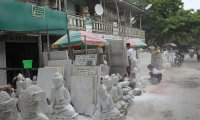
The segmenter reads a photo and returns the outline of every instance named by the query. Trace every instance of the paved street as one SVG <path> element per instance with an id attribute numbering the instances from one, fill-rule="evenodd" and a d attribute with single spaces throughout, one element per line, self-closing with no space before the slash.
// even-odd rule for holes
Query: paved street
<path id="1" fill-rule="evenodd" d="M 157 85 L 149 85 L 146 90 L 146 93 L 141 96 L 139 96 L 134 99 L 134 103 L 130 106 L 127 117 L 126 116 L 127 120 L 199 120 L 200 118 L 200 67 L 200 63 L 196 63 L 196 56 L 193 58 L 189 58 L 187 55 L 184 63 L 183 66 L 179 67 L 173 67 L 167 70 L 163 73 L 163 80 L 161 84 Z"/>

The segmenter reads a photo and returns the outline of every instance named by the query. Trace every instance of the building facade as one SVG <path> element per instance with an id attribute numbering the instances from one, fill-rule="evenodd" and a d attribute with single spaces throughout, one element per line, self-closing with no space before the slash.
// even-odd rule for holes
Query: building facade
<path id="1" fill-rule="evenodd" d="M 51 51 L 50 45 L 66 33 L 67 29 L 74 31 L 87 31 L 94 32 L 100 34 L 104 37 L 111 40 L 122 40 L 128 37 L 138 38 L 144 40 L 145 38 L 145 31 L 138 28 L 134 28 L 131 20 L 133 16 L 143 14 L 144 10 L 138 7 L 126 0 L 58 0 L 1 0 L 0 3 L 0 71 L 0 84 L 12 83 L 12 79 L 20 72 L 26 74 L 26 72 L 23 68 L 22 60 L 30 59 L 33 60 L 33 67 L 31 70 L 31 75 L 26 75 L 30 77 L 37 74 L 37 68 L 42 66 L 42 52 L 47 51 Z M 100 3 L 103 9 L 103 14 L 101 15 L 96 14 L 95 6 Z M 119 56 L 121 57 L 122 52 Z M 120 59 L 118 58 L 112 58 L 115 59 Z"/>

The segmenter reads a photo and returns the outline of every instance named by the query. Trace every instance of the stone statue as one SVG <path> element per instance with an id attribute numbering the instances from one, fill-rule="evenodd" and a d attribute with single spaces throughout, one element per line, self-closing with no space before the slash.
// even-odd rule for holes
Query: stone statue
<path id="1" fill-rule="evenodd" d="M 22 93 L 19 98 L 19 108 L 21 112 L 21 114 L 22 120 L 49 120 L 48 117 L 44 116 L 46 115 L 42 113 L 42 110 L 44 106 L 43 105 L 45 104 L 42 104 L 46 101 L 46 97 L 45 92 L 42 91 L 39 87 L 35 85 L 30 85 L 32 86 L 27 87 Z"/>
<path id="2" fill-rule="evenodd" d="M 110 70 L 109 66 L 108 66 L 106 61 L 104 59 L 104 64 L 99 65 L 101 66 L 101 75 L 104 76 L 109 74 Z"/>
<path id="3" fill-rule="evenodd" d="M 77 120 L 78 118 L 78 113 L 76 113 L 74 109 L 70 103 L 71 99 L 68 89 L 65 88 L 63 84 L 63 77 L 60 73 L 56 72 L 53 76 L 52 79 L 54 86 L 51 90 L 51 104 L 50 102 L 51 115 L 50 120 Z"/>
<path id="4" fill-rule="evenodd" d="M 14 88 L 11 88 L 11 92 L 10 96 L 13 98 L 16 98 L 16 96 Z"/>
<path id="5" fill-rule="evenodd" d="M 22 86 L 23 90 L 24 90 L 33 84 L 31 79 L 29 78 L 25 78 L 25 79 L 22 84 Z"/>
<path id="6" fill-rule="evenodd" d="M 127 105 L 129 104 L 125 103 L 125 101 L 123 99 L 123 93 L 122 88 L 119 84 L 119 77 L 117 75 L 113 74 L 111 76 L 113 83 L 114 87 L 118 88 L 117 89 L 118 97 L 118 103 L 119 103 L 121 107 L 121 111 L 119 112 L 126 114 L 127 114 Z"/>
<path id="7" fill-rule="evenodd" d="M 119 84 L 119 77 L 114 74 L 112 74 L 111 77 L 113 81 L 113 85 L 117 88 L 118 96 L 118 100 L 122 100 L 123 96 L 123 92 L 121 86 Z"/>
<path id="8" fill-rule="evenodd" d="M 8 93 L 4 91 L 0 91 L 0 119 L 3 120 L 16 120 L 17 116 L 18 116 L 16 107 L 16 103 L 15 99 L 11 98 L 9 94 Z"/>
<path id="9" fill-rule="evenodd" d="M 110 76 L 106 75 L 104 79 L 104 82 L 106 86 L 107 92 L 107 93 L 111 95 L 116 108 L 120 110 L 121 110 L 121 106 L 118 101 L 119 101 L 119 98 L 117 89 L 114 85 L 113 87 L 113 82 Z"/>
<path id="10" fill-rule="evenodd" d="M 123 93 L 122 88 L 119 83 L 119 77 L 116 75 L 112 75 L 111 77 L 113 81 L 113 85 L 117 88 L 118 96 L 118 100 L 121 101 L 123 100 Z"/>
<path id="11" fill-rule="evenodd" d="M 33 79 L 33 84 L 35 84 L 36 86 L 37 80 L 37 76 L 33 76 L 32 81 Z"/>
<path id="12" fill-rule="evenodd" d="M 98 120 L 121 120 L 123 119 L 123 115 L 121 114 L 119 110 L 114 107 L 114 103 L 112 97 L 112 96 L 107 93 L 106 88 L 104 84 L 100 84 L 98 90 L 98 102 L 96 108 L 95 114 L 93 119 Z"/>
<path id="13" fill-rule="evenodd" d="M 24 78 L 22 74 L 20 72 L 17 77 L 16 87 L 17 86 L 16 94 L 19 98 L 19 96 L 23 90 L 22 86 Z"/>

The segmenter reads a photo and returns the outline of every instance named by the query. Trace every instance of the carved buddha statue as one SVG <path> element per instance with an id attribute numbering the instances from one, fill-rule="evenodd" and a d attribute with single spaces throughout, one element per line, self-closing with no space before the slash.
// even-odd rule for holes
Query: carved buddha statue
<path id="1" fill-rule="evenodd" d="M 54 86 L 51 90 L 51 101 L 50 105 L 51 111 L 51 118 L 49 119 L 56 120 L 71 120 L 78 119 L 78 115 L 75 111 L 71 104 L 70 105 L 71 98 L 68 89 L 65 88 L 63 84 L 63 77 L 60 73 L 56 72 L 53 76 L 52 79 Z"/>

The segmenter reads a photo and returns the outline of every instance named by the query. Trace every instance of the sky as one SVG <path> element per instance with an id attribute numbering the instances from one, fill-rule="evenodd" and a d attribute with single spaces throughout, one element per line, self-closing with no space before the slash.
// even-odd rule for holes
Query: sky
<path id="1" fill-rule="evenodd" d="M 186 10 L 190 9 L 194 9 L 195 10 L 200 9 L 200 0 L 182 0 L 184 3 L 184 9 Z"/>

